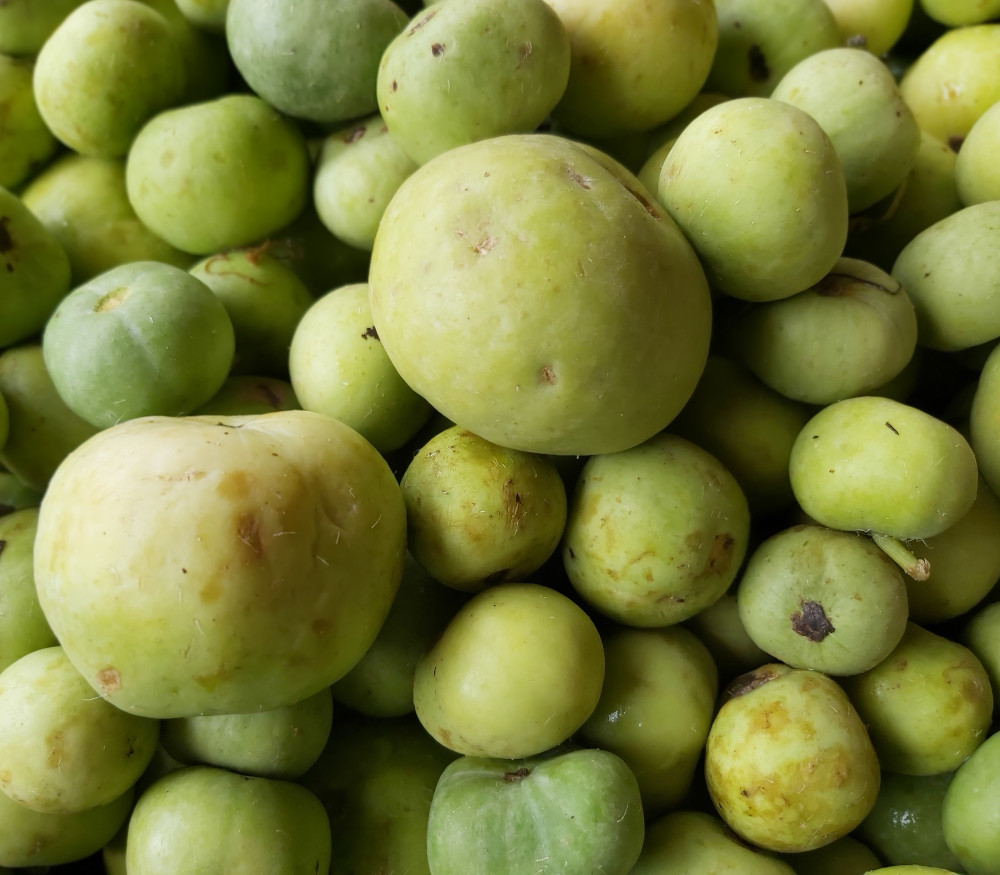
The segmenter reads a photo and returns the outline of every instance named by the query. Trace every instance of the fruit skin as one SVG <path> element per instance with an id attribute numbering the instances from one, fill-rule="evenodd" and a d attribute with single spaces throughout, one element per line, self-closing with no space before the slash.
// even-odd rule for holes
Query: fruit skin
<path id="1" fill-rule="evenodd" d="M 233 93 L 211 100 L 179 107 L 157 114 L 137 133 L 126 160 L 126 187 L 129 200 L 141 221 L 170 245 L 196 255 L 207 255 L 252 244 L 291 223 L 307 203 L 311 174 L 308 153 L 302 131 L 262 100 L 253 95 Z M 257 183 L 267 179 L 266 187 Z"/>
<path id="2" fill-rule="evenodd" d="M 54 0 L 41 4 L 33 0 L 8 0 L 0 9 L 0 53 L 13 56 L 34 56 L 41 48 L 45 41 L 67 15 L 86 0 Z"/>
<path id="3" fill-rule="evenodd" d="M 0 145 L 0 186 L 13 188 L 28 179 L 50 159 L 57 146 L 55 138 L 42 119 L 35 102 L 32 85 L 33 63 L 30 59 L 19 59 L 0 54 L 0 105 L 5 106 L 4 135 Z"/>
<path id="4" fill-rule="evenodd" d="M 739 299 L 756 301 L 780 299 L 807 289 L 828 273 L 840 256 L 847 237 L 848 199 L 844 172 L 831 139 L 808 113 L 787 103 L 763 97 L 745 97 L 727 101 L 705 110 L 681 132 L 665 159 L 659 177 L 658 198 L 697 250 L 713 288 Z"/>
<path id="5" fill-rule="evenodd" d="M 942 806 L 942 825 L 945 841 L 970 875 L 990 875 L 1000 869 L 1000 769 L 1000 733 L 994 733 L 958 768 L 945 794 Z"/>
<path id="6" fill-rule="evenodd" d="M 716 809 L 732 829 L 744 839 L 764 849 L 785 852 L 811 851 L 849 833 L 865 818 L 874 803 L 880 782 L 879 763 L 861 718 L 837 683 L 823 673 L 771 663 L 733 681 L 712 725 L 705 749 L 705 772 L 708 789 Z"/>
<path id="7" fill-rule="evenodd" d="M 300 0 L 292 5 L 276 0 L 229 0 L 225 24 L 226 43 L 235 65 L 254 92 L 285 115 L 322 123 L 336 123 L 372 113 L 377 108 L 375 88 L 379 60 L 391 40 L 406 25 L 407 14 L 391 0 Z"/>
<path id="8" fill-rule="evenodd" d="M 35 574 L 41 607 L 72 662 L 105 699 L 131 713 L 166 718 L 205 713 L 243 713 L 288 705 L 315 693 L 347 672 L 363 655 L 376 636 L 398 587 L 405 546 L 405 509 L 392 471 L 369 443 L 341 422 L 303 410 L 242 417 L 146 417 L 106 428 L 64 460 L 49 485 L 35 540 Z"/>
<path id="9" fill-rule="evenodd" d="M 819 523 L 835 529 L 874 531 L 905 540 L 935 536 L 955 523 L 973 506 L 978 488 L 977 460 L 965 438 L 952 426 L 915 407 L 883 397 L 861 396 L 828 404 L 806 423 L 793 445 L 789 463 L 792 489 L 803 511 Z"/>
<path id="10" fill-rule="evenodd" d="M 566 741 L 592 713 L 598 701 L 604 677 L 605 661 L 601 637 L 588 615 L 566 596 L 543 585 L 528 583 L 502 583 L 475 595 L 460 608 L 436 641 L 417 664 L 413 692 L 416 715 L 426 730 L 441 744 L 461 754 L 512 759 L 537 755 Z"/>
<path id="11" fill-rule="evenodd" d="M 329 870 L 331 851 L 330 824 L 322 805 L 315 795 L 297 783 L 247 776 L 210 766 L 192 766 L 170 772 L 149 786 L 140 796 L 129 821 L 126 854 L 127 871 L 136 875 L 164 875 L 181 872 L 252 871 L 268 875 L 312 875 Z"/>
<path id="12" fill-rule="evenodd" d="M 1000 343 L 996 343 L 983 364 L 975 387 L 969 415 L 969 432 L 971 444 L 976 454 L 982 476 L 995 494 L 1000 494 L 1000 442 L 997 438 L 1000 426 Z"/>
<path id="13" fill-rule="evenodd" d="M 464 756 L 450 763 L 439 777 L 431 804 L 428 823 L 428 861 L 434 875 L 462 875 L 469 872 L 505 872 L 515 875 L 534 873 L 581 872 L 621 875 L 630 871 L 641 850 L 644 833 L 643 809 L 635 776 L 622 759 L 607 750 L 585 749 L 556 750 L 536 757 L 511 760 Z"/>
<path id="14" fill-rule="evenodd" d="M 376 329 L 392 362 L 405 381 L 451 421 L 499 445 L 536 452 L 576 455 L 612 452 L 634 446 L 665 427 L 689 398 L 707 357 L 711 321 L 710 298 L 704 272 L 682 233 L 629 173 L 624 183 L 578 145 L 551 134 L 503 136 L 456 148 L 422 166 L 402 184 L 384 214 L 371 256 L 370 297 Z"/>
<path id="15" fill-rule="evenodd" d="M 667 626 L 690 618 L 722 596 L 737 575 L 749 542 L 750 517 L 747 501 L 735 479 L 716 458 L 683 438 L 665 432 L 625 452 L 593 456 L 585 462 L 572 495 L 562 546 L 563 565 L 575 590 L 589 605 L 617 622 L 639 627 Z"/>

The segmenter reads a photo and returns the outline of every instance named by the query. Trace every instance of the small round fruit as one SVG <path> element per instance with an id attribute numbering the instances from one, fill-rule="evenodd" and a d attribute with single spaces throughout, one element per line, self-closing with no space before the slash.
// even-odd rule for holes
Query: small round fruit
<path id="1" fill-rule="evenodd" d="M 994 733 L 958 768 L 945 794 L 942 806 L 942 825 L 945 841 L 970 875 L 987 875 L 1000 869 L 1000 733 Z"/>

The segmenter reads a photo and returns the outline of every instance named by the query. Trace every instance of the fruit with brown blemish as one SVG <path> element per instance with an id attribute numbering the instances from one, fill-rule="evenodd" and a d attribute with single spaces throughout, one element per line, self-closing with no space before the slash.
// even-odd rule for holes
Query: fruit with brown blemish
<path id="1" fill-rule="evenodd" d="M 845 532 L 814 525 L 788 527 L 766 539 L 750 555 L 736 591 L 740 618 L 751 639 L 772 657 L 796 668 L 808 668 L 836 676 L 854 674 L 873 668 L 892 651 L 905 632 L 908 601 L 902 571 L 868 537 L 852 532 Z"/>
<path id="2" fill-rule="evenodd" d="M 879 762 L 863 721 L 840 686 L 824 673 L 772 663 L 734 680 L 725 693 L 707 738 L 705 753 L 705 776 L 711 800 L 724 821 L 745 840 L 770 851 L 797 852 L 817 849 L 851 832 L 867 816 L 876 799 L 880 781 Z"/>
<path id="3" fill-rule="evenodd" d="M 591 457 L 585 463 L 572 494 L 562 550 L 563 563 L 573 588 L 589 606 L 618 622 L 637 627 L 665 626 L 689 619 L 721 597 L 735 579 L 748 546 L 750 519 L 746 498 L 734 477 L 715 457 L 683 438 L 663 433 L 630 450 Z"/>

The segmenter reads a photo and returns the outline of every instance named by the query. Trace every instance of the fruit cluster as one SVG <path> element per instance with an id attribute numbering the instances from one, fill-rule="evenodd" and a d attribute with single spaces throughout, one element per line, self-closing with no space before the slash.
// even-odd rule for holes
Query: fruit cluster
<path id="1" fill-rule="evenodd" d="M 166 875 L 220 872 L 643 875 L 1000 874 L 1000 1 L 973 0 L 0 0 L 0 808 L 0 871 Z"/>

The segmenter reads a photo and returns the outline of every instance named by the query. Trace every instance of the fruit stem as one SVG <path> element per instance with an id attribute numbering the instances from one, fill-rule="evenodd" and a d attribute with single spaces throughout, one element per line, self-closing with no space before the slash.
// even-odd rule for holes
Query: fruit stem
<path id="1" fill-rule="evenodd" d="M 870 535 L 877 546 L 902 568 L 904 572 L 914 580 L 923 581 L 928 579 L 930 575 L 930 562 L 925 558 L 918 559 L 907 547 L 904 543 L 897 538 L 883 533 L 871 532 Z"/>

